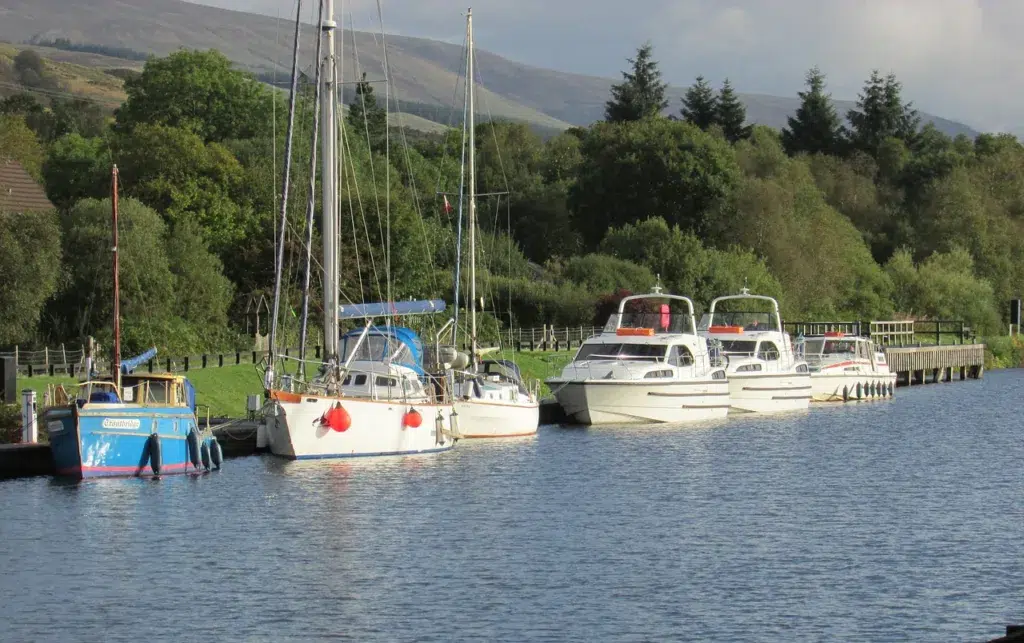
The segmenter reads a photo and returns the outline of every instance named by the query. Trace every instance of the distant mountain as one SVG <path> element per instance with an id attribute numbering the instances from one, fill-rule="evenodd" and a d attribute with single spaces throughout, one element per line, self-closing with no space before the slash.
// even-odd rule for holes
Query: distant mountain
<path id="1" fill-rule="evenodd" d="M 111 46 L 164 55 L 182 47 L 219 50 L 241 66 L 257 73 L 279 70 L 283 74 L 290 64 L 290 26 L 265 16 L 226 10 L 172 0 L 0 0 L 0 40 L 15 42 L 47 42 L 62 38 L 77 43 Z M 485 89 L 478 92 L 480 114 L 526 122 L 550 132 L 574 125 L 587 125 L 602 118 L 612 79 L 559 72 L 518 63 L 484 51 L 477 51 L 478 73 Z M 388 54 L 394 81 L 404 111 L 441 123 L 449 123 L 453 105 L 461 102 L 455 87 L 463 65 L 461 46 L 427 39 L 388 35 Z M 380 34 L 344 32 L 346 78 L 354 78 L 357 58 L 361 69 L 372 79 L 383 78 Z M 799 103 L 797 98 L 740 93 L 752 122 L 780 128 Z M 923 122 L 930 121 L 947 134 L 975 136 L 978 132 L 963 124 L 922 113 Z M 315 30 L 308 26 L 303 33 L 304 66 L 309 67 Z M 671 110 L 677 113 L 684 88 L 671 87 Z M 836 101 L 841 113 L 852 107 L 853 102 Z"/>

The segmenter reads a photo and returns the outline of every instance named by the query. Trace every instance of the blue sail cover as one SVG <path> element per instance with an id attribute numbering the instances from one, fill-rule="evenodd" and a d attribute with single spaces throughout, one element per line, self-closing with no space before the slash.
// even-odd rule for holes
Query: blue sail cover
<path id="1" fill-rule="evenodd" d="M 420 300 L 418 301 L 405 301 L 385 303 L 368 303 L 339 306 L 338 319 L 372 318 L 393 315 L 417 315 L 443 312 L 447 306 L 443 300 Z"/>
<path id="2" fill-rule="evenodd" d="M 157 353 L 157 349 L 154 347 L 142 354 L 132 358 L 125 360 L 121 363 L 121 374 L 131 374 L 137 367 L 155 357 Z"/>
<path id="3" fill-rule="evenodd" d="M 425 374 L 422 367 L 423 353 L 422 342 L 414 331 L 405 327 L 383 327 L 373 326 L 367 332 L 366 338 L 359 349 L 360 354 L 358 358 L 362 358 L 364 351 L 368 353 L 367 357 L 372 360 L 384 361 L 397 352 L 400 344 L 405 346 L 409 350 L 400 352 L 394 363 L 411 368 L 419 374 Z M 346 333 L 342 337 L 342 355 L 347 357 L 349 342 L 355 343 L 363 333 L 363 329 L 355 329 Z"/>

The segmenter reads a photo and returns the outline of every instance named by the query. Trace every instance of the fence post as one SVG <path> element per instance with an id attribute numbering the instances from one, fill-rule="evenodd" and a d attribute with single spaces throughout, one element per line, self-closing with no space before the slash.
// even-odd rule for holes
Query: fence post
<path id="1" fill-rule="evenodd" d="M 235 361 L 236 365 L 240 365 L 240 351 L 236 351 L 235 356 Z"/>
<path id="2" fill-rule="evenodd" d="M 27 366 L 27 376 L 31 378 L 32 376 L 33 378 L 33 366 L 30 362 Z"/>
<path id="3" fill-rule="evenodd" d="M 258 363 L 257 356 L 257 351 L 252 351 L 252 364 L 256 364 Z"/>
<path id="4" fill-rule="evenodd" d="M 166 361 L 166 372 L 171 373 L 173 372 L 172 366 L 173 366 L 172 360 L 169 356 Z"/>
<path id="5" fill-rule="evenodd" d="M 940 330 L 941 326 L 941 322 L 936 319 L 935 325 L 936 323 L 936 344 L 937 346 L 941 345 L 941 334 Z"/>
<path id="6" fill-rule="evenodd" d="M 62 363 L 64 364 L 68 364 L 67 359 L 65 345 L 64 343 L 61 343 L 60 350 L 61 350 L 62 358 Z"/>
<path id="7" fill-rule="evenodd" d="M 148 369 L 149 373 L 153 373 L 154 367 L 154 361 L 155 360 L 152 359 L 148 360 Z"/>
<path id="8" fill-rule="evenodd" d="M 202 354 L 201 359 L 202 368 L 205 369 L 207 366 L 207 356 L 206 354 Z"/>
<path id="9" fill-rule="evenodd" d="M 188 373 L 189 369 L 190 360 L 188 356 L 183 357 L 184 367 L 184 371 Z"/>
<path id="10" fill-rule="evenodd" d="M 14 350 L 14 365 L 16 369 L 18 368 L 19 364 L 19 350 L 18 345 L 15 345 Z"/>
<path id="11" fill-rule="evenodd" d="M 223 354 L 219 354 L 218 357 L 218 367 L 223 367 L 224 363 L 224 358 Z"/>
<path id="12" fill-rule="evenodd" d="M 48 366 L 49 364 L 49 354 L 48 347 L 44 346 L 44 366 Z"/>

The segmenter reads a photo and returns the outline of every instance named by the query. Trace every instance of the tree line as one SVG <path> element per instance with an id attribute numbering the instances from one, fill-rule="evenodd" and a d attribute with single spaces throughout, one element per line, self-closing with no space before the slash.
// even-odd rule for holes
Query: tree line
<path id="1" fill-rule="evenodd" d="M 841 118 L 826 90 L 826 75 L 811 68 L 799 107 L 782 131 L 748 124 L 742 103 L 728 80 L 718 90 L 699 77 L 678 106 L 670 106 L 652 47 L 644 45 L 611 91 L 604 121 L 544 139 L 523 123 L 480 123 L 476 137 L 479 193 L 508 193 L 480 199 L 479 276 L 492 331 L 503 325 L 591 325 L 625 292 L 647 291 L 659 279 L 667 290 L 692 297 L 700 304 L 743 287 L 778 298 L 788 319 L 883 319 L 901 317 L 966 319 L 981 333 L 1001 331 L 1003 302 L 1017 295 L 1021 277 L 1024 147 L 1011 135 L 950 138 L 920 120 L 895 76 L 870 75 L 853 111 Z M 125 78 L 126 101 L 111 115 L 83 118 L 59 115 L 61 105 L 19 93 L 0 102 L 0 146 L 40 180 L 58 212 L 35 216 L 0 214 L 0 273 L 14 276 L 0 285 L 0 344 L 71 341 L 90 334 L 103 338 L 109 323 L 109 197 L 111 164 L 119 165 L 122 181 L 122 313 L 128 351 L 154 344 L 176 353 L 220 349 L 251 343 L 251 301 L 272 291 L 287 99 L 213 51 L 183 51 L 148 60 L 142 73 Z M 343 126 L 341 281 L 343 299 L 354 301 L 452 296 L 457 240 L 455 196 L 460 186 L 461 128 L 430 137 L 388 128 L 387 108 L 364 81 L 351 97 Z M 302 79 L 285 250 L 284 328 L 294 328 L 302 280 L 314 102 L 309 79 Z M 314 302 L 319 302 L 319 279 L 314 271 Z"/>

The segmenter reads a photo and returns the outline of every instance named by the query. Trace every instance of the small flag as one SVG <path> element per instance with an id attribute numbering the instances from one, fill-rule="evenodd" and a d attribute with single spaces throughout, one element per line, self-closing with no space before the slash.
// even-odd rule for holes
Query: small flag
<path id="1" fill-rule="evenodd" d="M 453 210 L 453 208 L 449 202 L 447 195 L 443 195 L 444 201 L 444 210 L 446 214 L 450 214 Z"/>

